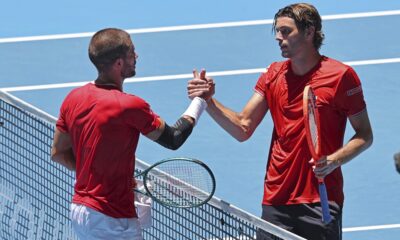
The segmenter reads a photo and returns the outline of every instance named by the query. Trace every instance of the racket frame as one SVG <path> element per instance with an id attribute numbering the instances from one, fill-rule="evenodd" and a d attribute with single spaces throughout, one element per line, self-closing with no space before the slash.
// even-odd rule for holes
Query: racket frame
<path id="1" fill-rule="evenodd" d="M 307 144 L 312 157 L 314 161 L 318 161 L 321 157 L 320 150 L 321 143 L 320 122 L 319 114 L 316 103 L 316 96 L 311 86 L 307 85 L 304 90 L 303 95 L 303 105 L 304 123 L 306 132 Z M 325 183 L 323 178 L 318 178 L 318 187 L 320 198 L 323 216 L 322 221 L 326 224 L 330 223 L 332 219 L 329 209 L 329 205 L 326 187 Z M 314 117 L 316 132 L 316 138 L 315 142 L 314 142 L 309 121 L 311 121 L 309 111 L 312 111 Z"/>
<path id="2" fill-rule="evenodd" d="M 204 204 L 208 202 L 213 196 L 215 192 L 216 188 L 216 182 L 214 174 L 211 170 L 206 164 L 199 160 L 191 158 L 183 157 L 175 157 L 173 158 L 168 158 L 155 163 L 140 173 L 134 176 L 135 178 L 142 177 L 143 179 L 143 183 L 145 191 L 141 191 L 135 188 L 134 191 L 145 195 L 152 198 L 152 199 L 160 204 L 168 207 L 185 208 L 192 208 L 199 207 Z M 172 204 L 161 200 L 157 197 L 152 194 L 149 188 L 151 180 L 149 180 L 148 176 L 149 172 L 158 166 L 167 162 L 171 162 L 172 161 L 186 161 L 195 163 L 199 165 L 205 169 L 208 173 L 210 177 L 212 184 L 212 190 L 208 193 L 204 192 L 204 191 L 193 186 L 191 187 L 208 195 L 204 200 L 196 204 L 181 205 L 179 204 Z M 182 180 L 178 180 L 184 183 L 187 183 Z M 176 176 L 171 175 L 172 179 Z M 186 184 L 190 185 L 189 183 Z M 169 173 L 164 173 L 167 174 Z"/>

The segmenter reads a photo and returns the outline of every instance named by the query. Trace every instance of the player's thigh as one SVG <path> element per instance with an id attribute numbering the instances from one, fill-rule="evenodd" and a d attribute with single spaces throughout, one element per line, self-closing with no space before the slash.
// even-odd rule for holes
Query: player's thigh
<path id="1" fill-rule="evenodd" d="M 321 240 L 342 240 L 342 210 L 340 206 L 334 203 L 329 203 L 330 213 L 333 220 L 328 224 L 323 223 L 322 218 L 322 209 L 320 203 L 315 203 L 313 204 L 300 204 L 301 208 L 302 216 L 298 218 L 298 222 L 295 231 L 299 234 L 307 239 L 314 240 L 312 239 Z"/>
<path id="2" fill-rule="evenodd" d="M 263 205 L 262 219 L 291 232 L 307 239 L 326 240 L 330 239 L 341 240 L 342 234 L 341 226 L 342 220 L 342 209 L 336 204 L 329 204 L 332 221 L 329 225 L 322 222 L 322 211 L 320 203 L 315 204 L 299 204 L 279 206 L 271 206 Z M 261 230 L 257 232 L 257 240 L 265 240 L 272 239 Z"/>
<path id="3" fill-rule="evenodd" d="M 287 206 L 275 206 L 263 205 L 262 208 L 262 214 L 261 218 L 275 225 L 288 231 L 293 232 L 296 217 L 294 212 L 290 210 L 291 208 Z M 260 229 L 257 232 L 257 240 L 267 240 L 274 239 L 270 234 Z"/>
<path id="4" fill-rule="evenodd" d="M 103 214 L 85 206 L 81 205 L 72 204 L 71 209 L 71 220 L 73 228 L 75 232 L 79 239 L 89 240 L 93 239 L 100 240 L 105 239 L 126 240 L 143 240 L 142 233 L 139 222 L 137 218 L 113 218 Z"/>

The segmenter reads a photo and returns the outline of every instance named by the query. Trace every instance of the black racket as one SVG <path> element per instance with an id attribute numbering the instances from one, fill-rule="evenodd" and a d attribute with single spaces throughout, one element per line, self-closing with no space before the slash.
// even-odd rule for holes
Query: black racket
<path id="1" fill-rule="evenodd" d="M 208 202 L 212 197 L 215 191 L 216 184 L 214 175 L 209 167 L 201 161 L 194 159 L 181 157 L 183 158 L 171 158 L 160 161 L 154 164 L 142 172 L 136 175 L 135 178 L 142 178 L 145 191 L 141 191 L 137 189 L 135 191 L 146 195 L 150 197 L 154 200 L 163 205 L 180 208 L 185 208 L 198 207 Z"/>

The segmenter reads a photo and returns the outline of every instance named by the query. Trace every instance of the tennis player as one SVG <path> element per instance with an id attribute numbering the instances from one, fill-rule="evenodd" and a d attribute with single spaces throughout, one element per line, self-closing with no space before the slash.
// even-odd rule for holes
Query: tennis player
<path id="1" fill-rule="evenodd" d="M 72 225 L 79 239 L 86 240 L 94 239 L 115 240 L 139 240 L 143 239 L 134 205 L 134 197 L 132 189 L 134 185 L 133 177 L 135 165 L 135 155 L 140 133 L 169 149 L 177 149 L 185 142 L 206 106 L 207 95 L 194 98 L 188 108 L 172 127 L 167 124 L 151 110 L 150 105 L 140 97 L 123 92 L 122 86 L 125 79 L 135 75 L 137 55 L 134 46 L 128 33 L 118 29 L 104 29 L 94 34 L 90 42 L 89 51 L 89 58 L 98 70 L 98 76 L 94 83 L 89 83 L 73 90 L 69 93 L 62 104 L 55 132 L 51 155 L 52 159 L 71 170 L 76 171 L 76 180 L 71 207 L 71 215 Z M 199 78 L 198 73 L 194 71 L 194 76 Z"/>
<path id="2" fill-rule="evenodd" d="M 262 204 L 262 218 L 307 239 L 342 239 L 342 210 L 344 199 L 341 166 L 355 157 L 371 145 L 373 137 L 360 80 L 352 68 L 336 60 L 320 54 L 319 50 L 322 44 L 324 37 L 320 15 L 315 7 L 309 4 L 300 3 L 287 6 L 277 12 L 274 19 L 273 28 L 282 55 L 286 61 L 272 63 L 266 73 L 261 74 L 255 86 L 255 92 L 241 112 L 236 112 L 226 107 L 214 98 L 208 100 L 207 112 L 219 125 L 239 141 L 244 141 L 250 138 L 261 121 L 269 110 L 274 124 L 264 185 L 264 194 Z M 312 160 L 307 144 L 303 119 L 302 105 L 303 91 L 307 84 L 314 89 L 321 118 L 322 137 L 321 152 L 324 156 L 320 159 Z M 317 177 L 325 177 L 328 194 L 330 213 L 333 219 L 329 224 L 323 224 Z M 212 79 L 207 77 L 204 79 L 192 79 L 188 84 L 188 94 L 191 98 L 204 93 L 196 89 L 203 90 Z M 348 119 L 355 133 L 352 138 L 343 146 L 345 127 Z M 257 236 L 258 240 L 267 239 L 261 231 Z M 318 161 L 318 166 L 313 168 L 315 161 Z"/>

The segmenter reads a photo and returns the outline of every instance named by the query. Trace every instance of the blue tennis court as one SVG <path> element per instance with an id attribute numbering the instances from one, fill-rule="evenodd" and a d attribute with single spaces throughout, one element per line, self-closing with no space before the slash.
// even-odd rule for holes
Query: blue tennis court
<path id="1" fill-rule="evenodd" d="M 286 0 L 272 3 L 260 0 L 242 2 L 236 1 L 213 1 L 209 0 L 182 3 L 176 0 L 159 3 L 151 1 L 135 3 L 125 0 L 114 3 L 103 1 L 70 1 L 66 3 L 55 3 L 47 0 L 40 3 L 28 2 L 22 6 L 14 2 L 3 3 L 4 12 L 1 16 L 0 49 L 0 88 L 57 117 L 62 100 L 71 89 L 96 78 L 96 71 L 88 59 L 87 50 L 91 33 L 105 27 L 116 27 L 128 30 L 132 35 L 138 56 L 137 76 L 125 82 L 124 91 L 138 95 L 147 100 L 155 111 L 169 123 L 173 123 L 187 107 L 189 100 L 186 95 L 186 84 L 193 68 L 206 68 L 216 83 L 216 98 L 229 107 L 237 111 L 241 110 L 253 92 L 253 88 L 261 71 L 272 62 L 281 60 L 280 52 L 271 30 L 271 20 L 277 10 L 291 2 Z M 374 134 L 374 142 L 371 148 L 343 167 L 345 184 L 344 229 L 344 239 L 394 239 L 400 237 L 400 176 L 394 168 L 393 153 L 400 151 L 399 125 L 400 113 L 400 102 L 396 99 L 400 92 L 400 46 L 398 42 L 400 34 L 396 29 L 400 22 L 400 1 L 364 1 L 358 0 L 347 3 L 316 1 L 308 1 L 317 7 L 324 19 L 323 26 L 326 38 L 321 49 L 322 54 L 342 61 L 354 67 L 362 82 Z M 272 123 L 268 113 L 250 140 L 240 144 L 223 130 L 205 113 L 187 143 L 177 151 L 166 150 L 145 138 L 141 138 L 137 153 L 138 158 L 150 163 L 169 157 L 186 156 L 200 159 L 208 164 L 215 174 L 217 182 L 216 196 L 258 216 L 261 212 L 261 202 L 266 161 L 272 128 Z M 354 133 L 349 126 L 346 141 Z"/>

